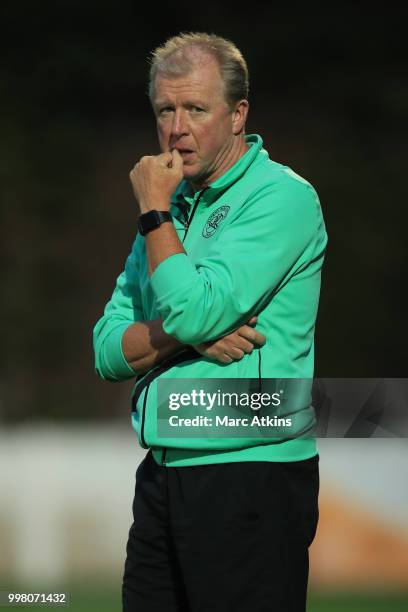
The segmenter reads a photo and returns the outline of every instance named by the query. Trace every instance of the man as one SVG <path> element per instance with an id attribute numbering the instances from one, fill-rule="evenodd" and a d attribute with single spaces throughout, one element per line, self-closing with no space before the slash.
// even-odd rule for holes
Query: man
<path id="1" fill-rule="evenodd" d="M 129 175 L 140 208 L 139 233 L 111 299 L 93 331 L 97 373 L 106 380 L 123 380 L 139 374 L 134 390 L 132 420 L 142 446 L 150 449 L 137 471 L 133 523 L 129 535 L 123 585 L 124 611 L 260 611 L 299 612 L 305 610 L 308 569 L 308 548 L 315 535 L 318 513 L 318 457 L 315 440 L 310 433 L 314 423 L 313 408 L 303 406 L 293 414 L 298 425 L 295 435 L 271 439 L 162 437 L 158 430 L 158 381 L 184 379 L 258 379 L 260 387 L 264 378 L 313 378 L 313 339 L 320 287 L 320 275 L 327 239 L 318 198 L 312 186 L 287 167 L 270 160 L 259 135 L 244 135 L 248 109 L 248 73 L 245 61 L 233 43 L 214 35 L 191 33 L 174 37 L 153 53 L 149 93 L 156 119 L 161 155 L 141 158 Z"/>

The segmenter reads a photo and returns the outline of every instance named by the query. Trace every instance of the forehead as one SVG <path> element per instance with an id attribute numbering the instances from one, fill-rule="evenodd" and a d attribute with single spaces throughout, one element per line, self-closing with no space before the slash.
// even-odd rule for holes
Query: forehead
<path id="1" fill-rule="evenodd" d="M 169 99 L 189 97 L 196 97 L 202 99 L 224 99 L 224 86 L 217 62 L 212 58 L 208 58 L 207 60 L 193 65 L 193 67 L 187 74 L 178 76 L 172 76 L 158 73 L 155 79 L 154 98 L 155 103 L 165 99 Z"/>

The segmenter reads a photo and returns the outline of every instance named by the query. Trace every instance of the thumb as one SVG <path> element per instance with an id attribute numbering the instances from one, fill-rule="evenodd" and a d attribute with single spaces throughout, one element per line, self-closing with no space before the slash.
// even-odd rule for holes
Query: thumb
<path id="1" fill-rule="evenodd" d="M 257 321 L 258 316 L 253 316 L 248 322 L 247 324 L 250 325 L 255 325 Z"/>

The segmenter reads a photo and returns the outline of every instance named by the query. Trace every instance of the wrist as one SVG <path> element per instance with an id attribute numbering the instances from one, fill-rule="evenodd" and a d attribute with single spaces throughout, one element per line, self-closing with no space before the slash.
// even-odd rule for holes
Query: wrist
<path id="1" fill-rule="evenodd" d="M 169 211 L 170 207 L 170 202 L 162 198 L 154 201 L 140 201 L 139 204 L 141 214 L 144 214 L 152 210 Z"/>

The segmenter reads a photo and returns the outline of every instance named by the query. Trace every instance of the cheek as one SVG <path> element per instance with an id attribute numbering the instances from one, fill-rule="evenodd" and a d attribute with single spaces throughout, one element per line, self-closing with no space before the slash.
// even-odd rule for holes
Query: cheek
<path id="1" fill-rule="evenodd" d="M 169 130 L 167 124 L 166 124 L 161 123 L 157 125 L 157 132 L 160 143 L 166 142 L 168 140 L 169 134 Z"/>
<path id="2" fill-rule="evenodd" d="M 212 118 L 208 124 L 201 126 L 200 133 L 201 142 L 207 153 L 211 155 L 217 154 L 217 152 L 223 149 L 231 136 L 231 124 L 222 116 L 218 116 Z"/>
<path id="3" fill-rule="evenodd" d="M 210 158 L 215 157 L 218 153 L 225 145 L 226 139 L 226 135 L 221 131 L 212 131 L 211 133 L 207 133 L 203 135 L 202 144 L 203 142 L 203 149 L 206 155 Z"/>

